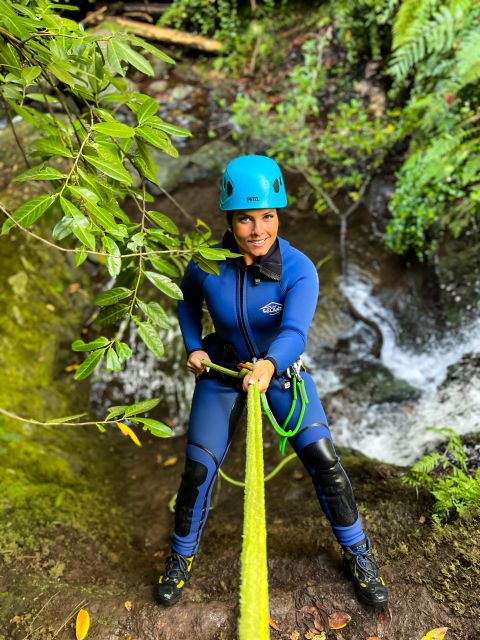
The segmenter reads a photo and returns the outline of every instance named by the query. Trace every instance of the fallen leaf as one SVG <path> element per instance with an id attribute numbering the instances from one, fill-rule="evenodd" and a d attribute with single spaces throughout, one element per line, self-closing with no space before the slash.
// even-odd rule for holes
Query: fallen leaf
<path id="1" fill-rule="evenodd" d="M 80 284 L 75 282 L 70 284 L 67 289 L 68 291 L 68 293 L 74 293 L 80 288 Z"/>
<path id="2" fill-rule="evenodd" d="M 300 633 L 297 631 L 293 631 L 290 636 L 290 640 L 299 640 L 300 638 Z"/>
<path id="3" fill-rule="evenodd" d="M 48 303 L 45 305 L 47 310 L 51 312 L 54 312 L 55 310 L 55 306 L 49 303 Z"/>
<path id="4" fill-rule="evenodd" d="M 321 634 L 316 634 L 310 631 L 305 634 L 305 638 L 308 640 L 327 640 L 327 638 L 325 632 L 319 633 Z"/>
<path id="5" fill-rule="evenodd" d="M 347 626 L 347 625 L 351 620 L 351 616 L 345 612 L 341 611 L 335 611 L 329 615 L 328 621 L 330 629 L 335 630 L 341 629 Z"/>
<path id="6" fill-rule="evenodd" d="M 278 631 L 280 631 L 280 629 L 276 623 L 272 618 L 270 615 L 269 620 L 269 626 L 274 629 Z"/>
<path id="7" fill-rule="evenodd" d="M 131 611 L 132 607 L 132 602 L 130 601 L 126 601 L 124 604 L 125 608 L 129 611 Z"/>
<path id="8" fill-rule="evenodd" d="M 10 621 L 12 623 L 18 624 L 21 620 L 21 616 L 17 615 L 14 615 Z"/>
<path id="9" fill-rule="evenodd" d="M 292 476 L 294 480 L 302 480 L 305 476 L 305 475 L 302 471 L 297 469 L 297 471 L 296 469 L 292 475 Z"/>
<path id="10" fill-rule="evenodd" d="M 138 446 L 142 446 L 136 435 L 132 429 L 123 423 L 119 422 L 115 422 L 123 435 L 130 437 L 133 442 Z"/>
<path id="11" fill-rule="evenodd" d="M 382 640 L 378 637 L 380 636 L 370 636 L 365 639 L 367 640 Z"/>
<path id="12" fill-rule="evenodd" d="M 421 515 L 418 520 L 418 523 L 422 525 L 425 524 L 426 520 L 426 517 L 423 515 Z"/>
<path id="13" fill-rule="evenodd" d="M 81 609 L 78 614 L 76 620 L 76 640 L 84 640 L 88 632 L 90 624 L 90 619 L 88 611 L 84 609 Z"/>
<path id="14" fill-rule="evenodd" d="M 437 628 L 433 629 L 426 634 L 422 639 L 423 640 L 443 640 L 448 630 L 448 627 L 440 627 L 442 628 Z"/>
<path id="15" fill-rule="evenodd" d="M 169 467 L 175 465 L 178 459 L 176 456 L 171 456 L 167 458 L 163 464 L 164 467 Z"/>

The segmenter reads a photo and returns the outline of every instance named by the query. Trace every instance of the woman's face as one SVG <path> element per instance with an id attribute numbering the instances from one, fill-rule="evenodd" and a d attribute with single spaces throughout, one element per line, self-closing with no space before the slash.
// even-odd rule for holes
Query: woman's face
<path id="1" fill-rule="evenodd" d="M 258 256 L 266 255 L 274 243 L 276 239 L 278 231 L 278 217 L 276 208 L 258 209 L 235 211 L 232 217 L 232 230 L 238 245 L 240 251 L 244 254 L 244 258 L 247 265 L 252 264 Z"/>

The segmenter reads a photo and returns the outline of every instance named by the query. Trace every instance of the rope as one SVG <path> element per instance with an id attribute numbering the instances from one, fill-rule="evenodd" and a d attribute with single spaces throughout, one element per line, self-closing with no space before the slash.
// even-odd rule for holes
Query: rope
<path id="1" fill-rule="evenodd" d="M 266 544 L 266 525 L 263 468 L 262 416 L 258 383 L 249 386 L 248 396 L 247 440 L 243 539 L 241 564 L 239 640 L 269 640 L 268 578 Z"/>

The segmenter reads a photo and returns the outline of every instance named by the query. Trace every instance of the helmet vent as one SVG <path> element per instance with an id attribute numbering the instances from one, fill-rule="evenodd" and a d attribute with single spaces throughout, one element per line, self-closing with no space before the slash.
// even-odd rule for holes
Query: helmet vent
<path id="1" fill-rule="evenodd" d="M 275 193 L 278 193 L 280 188 L 279 183 L 279 181 L 277 177 L 273 183 L 273 186 Z"/>
<path id="2" fill-rule="evenodd" d="M 226 191 L 228 196 L 232 196 L 231 195 L 233 191 L 233 186 L 231 182 L 229 181 L 227 181 Z"/>

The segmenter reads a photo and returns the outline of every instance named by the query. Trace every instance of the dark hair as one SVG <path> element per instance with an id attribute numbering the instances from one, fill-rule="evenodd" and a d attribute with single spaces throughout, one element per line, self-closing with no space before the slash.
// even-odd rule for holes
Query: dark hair
<path id="1" fill-rule="evenodd" d="M 230 210 L 226 212 L 226 214 L 227 222 L 229 227 L 232 228 L 232 224 L 234 211 L 232 210 Z"/>

